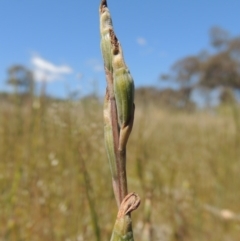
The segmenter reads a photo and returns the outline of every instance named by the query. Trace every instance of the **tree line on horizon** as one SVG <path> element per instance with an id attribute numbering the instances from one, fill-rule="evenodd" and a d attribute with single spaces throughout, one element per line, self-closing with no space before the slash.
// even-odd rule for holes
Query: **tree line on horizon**
<path id="1" fill-rule="evenodd" d="M 208 98 L 208 95 L 214 90 L 219 89 L 219 102 L 221 103 L 237 101 L 236 94 L 240 92 L 240 35 L 232 38 L 228 31 L 220 27 L 215 26 L 211 28 L 209 32 L 210 44 L 210 51 L 204 50 L 196 55 L 190 55 L 178 60 L 173 64 L 168 73 L 160 75 L 160 81 L 172 81 L 176 83 L 180 86 L 178 90 L 172 91 L 168 89 L 163 92 L 178 95 L 185 100 L 186 104 L 191 103 L 191 95 L 194 90 L 198 89 L 202 94 L 203 98 Z"/>

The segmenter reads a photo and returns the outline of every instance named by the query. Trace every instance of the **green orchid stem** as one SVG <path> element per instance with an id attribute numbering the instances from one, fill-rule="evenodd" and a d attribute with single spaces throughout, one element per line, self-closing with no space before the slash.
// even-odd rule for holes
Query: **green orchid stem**
<path id="1" fill-rule="evenodd" d="M 116 192 L 116 189 L 119 191 L 117 191 L 117 195 L 116 197 L 116 193 L 115 194 L 118 206 L 119 206 L 122 201 L 127 194 L 128 193 L 127 186 L 126 165 L 126 148 L 123 148 L 119 147 L 119 133 L 118 118 L 117 111 L 116 102 L 114 94 L 109 91 L 109 97 L 111 112 L 111 117 L 113 136 L 114 146 L 114 150 L 116 158 L 117 173 L 118 181 L 114 180 L 113 187 L 115 189 L 114 192 Z M 108 90 L 112 90 L 113 89 L 112 84 L 113 86 L 113 77 L 111 73 L 106 69 L 106 75 L 108 86 Z M 118 185 L 118 187 L 115 186 Z"/>
<path id="2" fill-rule="evenodd" d="M 117 157 L 117 169 L 119 181 L 119 191 L 120 197 L 119 195 L 120 202 L 121 204 L 124 198 L 128 193 L 127 187 L 127 183 L 126 166 L 126 148 L 122 149 L 124 150 L 118 150 Z"/>
<path id="3" fill-rule="evenodd" d="M 100 29 L 101 41 L 100 46 L 104 62 L 107 87 L 104 104 L 104 132 L 105 144 L 111 171 L 113 189 L 119 210 L 112 234 L 111 241 L 133 241 L 133 234 L 132 227 L 131 212 L 139 206 L 140 202 L 139 196 L 134 193 L 128 194 L 126 168 L 126 147 L 128 139 L 132 129 L 134 117 L 134 84 L 133 79 L 124 61 L 122 49 L 120 44 L 114 32 L 110 12 L 107 6 L 107 0 L 101 0 L 99 11 L 100 15 Z"/>
<path id="4" fill-rule="evenodd" d="M 115 158 L 113 157 L 111 143 L 108 143 L 108 153 L 112 153 L 109 155 L 110 161 L 111 171 L 116 169 L 116 173 L 112 172 L 112 183 L 116 200 L 119 207 L 123 199 L 127 194 L 126 164 L 126 148 L 122 148 L 121 143 L 119 146 L 120 133 L 120 129 L 118 121 L 119 119 L 119 114 L 117 109 L 116 98 L 114 88 L 114 81 L 112 63 L 112 55 L 111 48 L 110 33 L 114 34 L 112 30 L 113 28 L 110 13 L 107 7 L 107 0 L 102 0 L 99 7 L 100 19 L 101 48 L 102 53 L 104 62 L 107 85 L 106 98 L 110 107 L 109 114 L 110 120 L 107 125 L 112 125 L 108 129 L 112 128 L 112 135 L 114 154 Z M 105 134 L 107 137 L 109 134 L 106 129 Z M 115 159 L 115 165 L 113 163 Z"/>

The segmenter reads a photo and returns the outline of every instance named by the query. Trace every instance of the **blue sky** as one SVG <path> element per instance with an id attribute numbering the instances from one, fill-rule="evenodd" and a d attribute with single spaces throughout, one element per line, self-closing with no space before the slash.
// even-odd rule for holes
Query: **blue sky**
<path id="1" fill-rule="evenodd" d="M 46 73 L 47 87 L 47 93 L 61 97 L 66 97 L 70 91 L 79 90 L 82 96 L 95 90 L 102 95 L 105 89 L 105 81 L 99 44 L 99 21 L 98 8 L 100 0 L 91 0 L 87 1 L 77 0 L 2 0 L 0 4 L 0 29 L 1 33 L 0 44 L 0 90 L 9 90 L 5 83 L 8 67 L 14 64 L 22 64 L 35 70 L 37 66 L 45 65 L 52 74 Z M 213 26 L 219 26 L 227 30 L 234 36 L 240 34 L 240 0 L 223 1 L 219 0 L 173 0 L 169 1 L 151 0 L 146 1 L 126 0 L 117 1 L 108 0 L 108 5 L 112 16 L 115 31 L 122 45 L 126 62 L 134 78 L 136 87 L 147 85 L 154 85 L 159 86 L 158 78 L 161 73 L 166 73 L 175 61 L 187 55 L 199 53 L 202 49 L 209 49 L 209 29 Z M 37 73 L 39 84 L 43 77 L 43 73 Z"/>

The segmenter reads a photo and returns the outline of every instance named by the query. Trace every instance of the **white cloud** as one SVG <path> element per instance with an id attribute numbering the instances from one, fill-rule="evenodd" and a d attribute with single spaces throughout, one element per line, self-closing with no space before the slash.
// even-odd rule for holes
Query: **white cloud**
<path id="1" fill-rule="evenodd" d="M 147 43 L 146 39 L 142 37 L 138 37 L 136 41 L 137 41 L 138 45 L 143 46 L 147 44 Z"/>
<path id="2" fill-rule="evenodd" d="M 93 58 L 91 59 L 90 59 L 86 62 L 88 66 L 90 66 L 94 72 L 102 72 L 104 70 L 102 62 L 98 61 L 100 60 Z"/>
<path id="3" fill-rule="evenodd" d="M 36 80 L 39 81 L 48 81 L 48 82 L 52 81 L 59 80 L 63 79 L 63 75 L 72 73 L 73 71 L 70 67 L 66 65 L 62 65 L 58 66 L 38 56 L 33 56 L 31 60 L 32 65 L 33 63 L 34 69 L 34 75 Z"/>

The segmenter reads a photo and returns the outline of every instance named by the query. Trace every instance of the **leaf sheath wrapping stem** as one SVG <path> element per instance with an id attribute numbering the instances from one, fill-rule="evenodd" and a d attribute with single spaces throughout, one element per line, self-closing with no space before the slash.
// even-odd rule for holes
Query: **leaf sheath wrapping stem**
<path id="1" fill-rule="evenodd" d="M 118 119 L 120 128 L 125 127 L 129 122 L 131 118 L 133 112 L 134 92 L 134 82 L 129 70 L 126 65 L 124 61 L 123 54 L 121 46 L 114 33 L 113 30 L 110 30 L 111 43 L 112 47 L 113 59 L 112 58 L 113 76 L 114 91 L 116 102 L 118 115 Z"/>
<path id="2" fill-rule="evenodd" d="M 138 195 L 134 193 L 129 193 L 123 200 L 120 206 L 113 230 L 111 241 L 132 241 L 134 240 L 133 236 L 132 227 L 131 215 L 130 217 L 131 212 L 137 209 L 140 204 L 140 199 Z"/>
<path id="3" fill-rule="evenodd" d="M 107 154 L 110 166 L 112 176 L 115 180 L 117 177 L 116 158 L 115 155 L 114 147 L 113 134 L 111 119 L 111 105 L 110 98 L 109 100 L 107 93 L 104 102 L 104 131 L 105 147 L 107 151 Z"/>
<path id="4" fill-rule="evenodd" d="M 111 101 L 109 97 L 108 91 L 107 91 L 105 96 L 104 103 L 104 112 L 103 110 L 104 116 L 104 136 L 105 148 L 106 150 L 109 163 L 112 177 L 112 183 L 115 196 L 118 206 L 120 205 L 119 190 L 119 183 L 118 179 L 116 155 L 115 154 L 114 139 L 112 122 L 111 105 Z"/>

